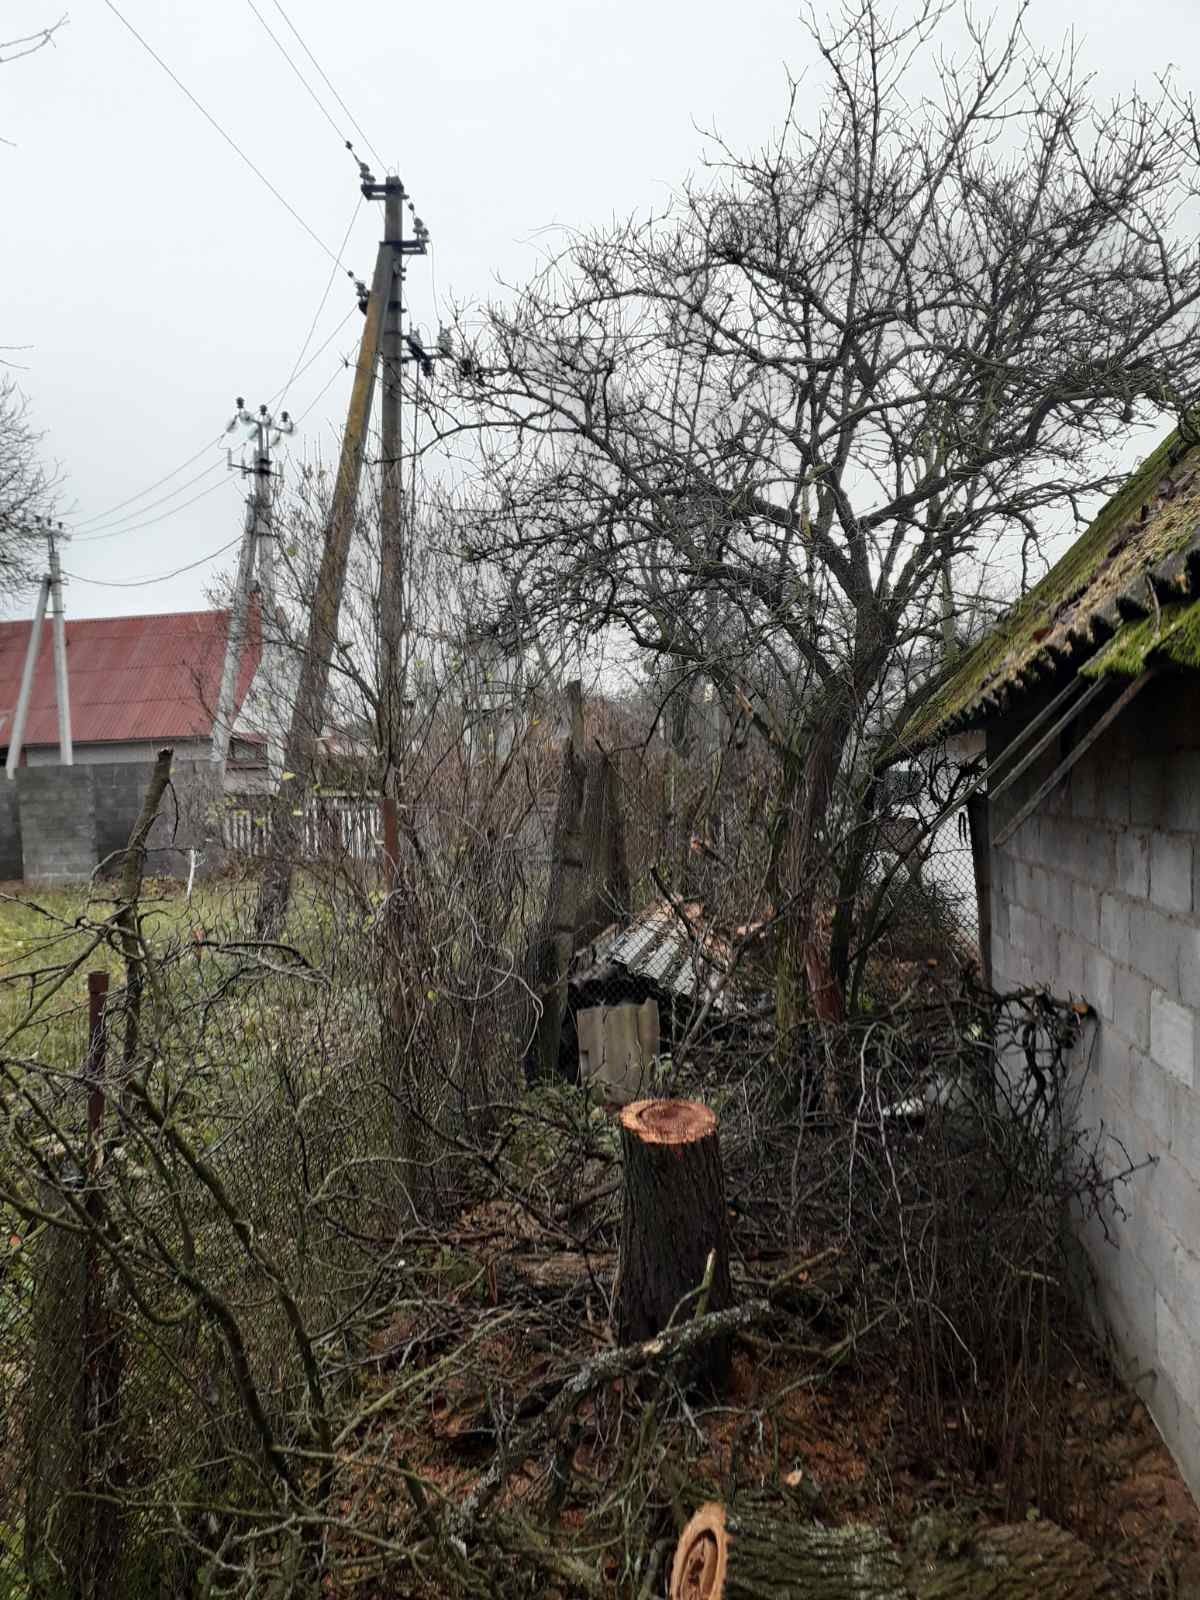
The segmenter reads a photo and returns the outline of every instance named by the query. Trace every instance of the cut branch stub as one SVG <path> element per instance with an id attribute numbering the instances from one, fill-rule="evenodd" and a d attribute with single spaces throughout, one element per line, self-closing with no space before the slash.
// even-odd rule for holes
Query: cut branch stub
<path id="1" fill-rule="evenodd" d="M 619 1116 L 624 1162 L 622 1231 L 616 1297 L 617 1333 L 622 1345 L 646 1340 L 698 1313 L 722 1310 L 732 1303 L 723 1179 L 716 1117 L 710 1109 L 698 1103 L 675 1100 L 643 1100 L 628 1105 Z M 705 1377 L 722 1378 L 730 1360 L 728 1339 L 709 1345 L 698 1361 Z"/>

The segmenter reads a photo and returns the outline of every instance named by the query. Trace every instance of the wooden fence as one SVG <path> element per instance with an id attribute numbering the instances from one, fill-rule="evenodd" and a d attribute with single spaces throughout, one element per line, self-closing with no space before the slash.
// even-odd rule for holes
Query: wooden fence
<path id="1" fill-rule="evenodd" d="M 378 853 L 382 836 L 382 816 L 379 800 L 369 796 L 342 794 L 327 794 L 308 799 L 304 809 L 300 845 L 305 860 L 330 855 L 347 855 L 360 860 L 369 859 Z M 226 849 L 245 857 L 256 858 L 269 854 L 271 799 L 267 795 L 233 797 L 228 801 L 223 822 L 223 843 Z"/>

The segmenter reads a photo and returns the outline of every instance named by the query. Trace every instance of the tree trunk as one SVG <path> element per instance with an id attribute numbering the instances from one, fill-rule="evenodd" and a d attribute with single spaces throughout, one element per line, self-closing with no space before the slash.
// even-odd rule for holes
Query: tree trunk
<path id="1" fill-rule="evenodd" d="M 669 1600 L 881 1600 L 1115 1600 L 1120 1593 L 1109 1574 L 1078 1539 L 1051 1523 L 1025 1523 L 973 1533 L 967 1529 L 930 1541 L 924 1523 L 915 1524 L 908 1548 L 901 1553 L 879 1529 L 861 1526 L 829 1529 L 771 1516 L 758 1509 L 739 1511 L 713 1502 L 702 1506 L 681 1533 L 672 1566 Z"/>
<path id="2" fill-rule="evenodd" d="M 623 1215 L 616 1297 L 617 1338 L 622 1345 L 644 1341 L 699 1312 L 723 1310 L 732 1303 L 723 1179 L 716 1117 L 707 1107 L 687 1100 L 641 1100 L 626 1107 L 619 1116 L 624 1160 Z M 701 1376 L 719 1382 L 729 1367 L 730 1341 L 721 1339 L 703 1350 Z"/>
<path id="3" fill-rule="evenodd" d="M 567 1004 L 567 978 L 572 957 L 579 948 L 620 917 L 629 908 L 630 896 L 622 808 L 616 775 L 604 750 L 585 748 L 582 700 L 578 680 L 566 686 L 571 710 L 571 732 L 565 748 L 553 837 L 551 870 L 544 913 L 531 938 L 524 962 L 526 984 L 542 1007 L 530 1031 L 524 1065 L 528 1083 L 559 1075 L 562 1026 Z"/>

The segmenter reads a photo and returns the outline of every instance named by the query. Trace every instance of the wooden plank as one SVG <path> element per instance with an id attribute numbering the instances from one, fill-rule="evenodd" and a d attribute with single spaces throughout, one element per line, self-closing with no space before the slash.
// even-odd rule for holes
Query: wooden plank
<path id="1" fill-rule="evenodd" d="M 1040 803 L 1070 771 L 1082 756 L 1153 677 L 1157 675 L 1158 668 L 1149 668 L 1132 682 L 1089 730 L 1016 815 L 996 836 L 995 847 L 1001 848 L 1037 808 Z"/>
<path id="2" fill-rule="evenodd" d="M 1059 720 L 1052 723 L 1049 728 L 1026 753 L 1016 767 L 1010 772 L 993 788 L 989 787 L 989 799 L 994 800 L 1016 781 L 1033 763 L 1072 720 L 1089 705 L 1106 686 L 1102 679 L 1096 679 L 1085 691 L 1080 698 L 1073 703 Z M 1060 706 L 1063 695 L 1055 698 L 1039 717 L 1038 722 Z M 1080 681 L 1076 678 L 1068 688 L 1076 687 Z M 1033 725 L 1024 732 L 1027 738 Z"/>

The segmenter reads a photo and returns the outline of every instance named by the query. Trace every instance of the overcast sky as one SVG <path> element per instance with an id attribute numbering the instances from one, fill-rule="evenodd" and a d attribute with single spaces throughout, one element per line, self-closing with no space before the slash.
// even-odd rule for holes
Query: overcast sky
<path id="1" fill-rule="evenodd" d="M 239 393 L 255 406 L 285 384 L 333 270 L 328 255 L 236 155 L 102 0 L 78 0 L 51 48 L 0 68 L 0 228 L 0 344 L 28 347 L 11 354 L 52 458 L 64 470 L 63 517 L 79 530 L 67 553 L 70 615 L 108 615 L 199 606 L 228 552 L 184 574 L 139 587 L 102 587 L 82 579 L 138 580 L 193 563 L 239 536 L 243 493 L 215 442 Z M 416 7 L 387 0 L 282 0 L 283 8 L 384 163 L 401 173 L 434 239 L 431 259 L 412 263 L 408 297 L 417 321 L 437 325 L 437 296 L 476 299 L 532 270 L 554 224 L 586 224 L 656 205 L 699 163 L 705 143 L 696 125 L 715 126 L 735 145 L 754 144 L 769 132 L 783 102 L 785 63 L 803 72 L 812 55 L 792 1 L 572 0 L 448 0 Z M 245 0 L 114 0 L 120 10 L 326 245 L 337 254 L 359 196 L 353 162 Z M 1074 26 L 1106 92 L 1151 85 L 1155 70 L 1175 61 L 1190 88 L 1200 76 L 1200 9 L 1195 0 L 1033 0 L 1030 30 L 1050 43 Z M 356 311 L 290 389 L 284 403 L 304 420 L 292 451 L 333 450 L 350 383 L 342 364 L 362 326 Z M 253 2 L 369 162 L 377 159 L 322 83 L 273 0 Z M 0 40 L 53 23 L 70 0 L 0 0 Z M 382 217 L 364 201 L 350 230 L 343 263 L 369 279 Z M 306 362 L 355 307 L 350 282 L 338 272 L 312 335 Z M 195 462 L 150 493 L 141 492 L 195 454 Z"/>

